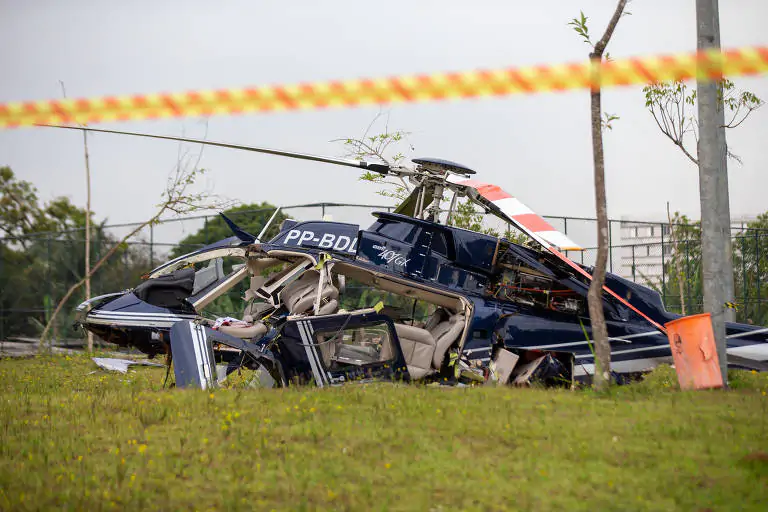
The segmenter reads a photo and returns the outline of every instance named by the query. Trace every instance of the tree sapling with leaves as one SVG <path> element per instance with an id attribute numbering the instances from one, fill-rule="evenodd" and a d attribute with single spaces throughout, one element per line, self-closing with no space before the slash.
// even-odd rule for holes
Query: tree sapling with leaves
<path id="1" fill-rule="evenodd" d="M 592 64 L 591 88 L 591 127 L 593 150 L 594 182 L 598 231 L 598 248 L 596 261 L 588 294 L 588 304 L 593 338 L 595 345 L 595 358 L 594 387 L 599 390 L 606 389 L 610 383 L 610 373 L 611 351 L 608 339 L 603 307 L 603 288 L 605 281 L 609 239 L 602 132 L 605 123 L 609 125 L 617 116 L 606 115 L 604 119 L 601 110 L 601 92 L 599 71 L 604 55 L 605 50 L 624 11 L 628 0 L 619 0 L 615 10 L 603 35 L 598 42 L 593 44 L 588 29 L 587 18 L 582 11 L 579 18 L 575 18 L 569 23 L 588 45 L 592 47 L 589 57 Z"/>

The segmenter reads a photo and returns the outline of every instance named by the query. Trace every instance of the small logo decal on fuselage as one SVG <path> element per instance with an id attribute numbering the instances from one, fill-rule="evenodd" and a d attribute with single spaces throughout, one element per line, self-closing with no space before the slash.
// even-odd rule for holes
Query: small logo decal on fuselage
<path id="1" fill-rule="evenodd" d="M 394 265 L 403 267 L 411 260 L 408 258 L 406 258 L 401 254 L 397 252 L 383 248 L 379 249 L 380 246 L 376 246 L 375 248 L 380 250 L 378 256 L 388 263 L 393 263 Z"/>

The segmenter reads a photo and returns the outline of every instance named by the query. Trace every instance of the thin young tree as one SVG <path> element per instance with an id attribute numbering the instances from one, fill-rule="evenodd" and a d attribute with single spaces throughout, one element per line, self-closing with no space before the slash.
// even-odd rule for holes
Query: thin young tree
<path id="1" fill-rule="evenodd" d="M 85 274 L 81 279 L 71 286 L 61 299 L 49 319 L 40 337 L 39 344 L 41 348 L 49 332 L 54 325 L 57 317 L 64 306 L 74 293 L 79 289 L 122 247 L 132 238 L 141 232 L 144 228 L 158 224 L 163 216 L 170 214 L 176 216 L 183 216 L 200 210 L 223 209 L 233 206 L 234 203 L 204 192 L 195 192 L 191 190 L 197 180 L 208 171 L 199 167 L 199 163 L 202 155 L 202 149 L 193 164 L 188 154 L 180 152 L 175 169 L 168 178 L 166 187 L 161 196 L 161 200 L 154 215 L 139 225 L 112 246 Z"/>
<path id="2" fill-rule="evenodd" d="M 82 132 L 83 137 L 84 157 L 86 180 L 86 205 L 85 228 L 85 260 L 84 264 L 85 286 L 85 300 L 91 299 L 91 281 L 89 273 L 91 266 L 90 258 L 91 252 L 91 229 L 90 225 L 91 217 L 91 183 L 90 160 L 88 146 L 87 131 Z M 86 335 L 88 352 L 93 352 L 93 334 L 89 330 Z M 67 96 L 64 81 L 59 81 L 63 96 L 66 100 Z"/>
<path id="3" fill-rule="evenodd" d="M 610 384 L 610 345 L 608 339 L 603 307 L 603 293 L 608 255 L 609 231 L 605 182 L 605 173 L 602 134 L 604 124 L 601 107 L 600 67 L 604 58 L 605 50 L 624 11 L 628 0 L 619 0 L 615 10 L 604 33 L 597 43 L 593 44 L 588 31 L 587 20 L 582 11 L 579 18 L 575 18 L 569 23 L 585 42 L 592 47 L 589 57 L 592 64 L 591 89 L 591 123 L 598 243 L 598 252 L 588 295 L 588 304 L 593 338 L 595 346 L 595 358 L 594 385 L 597 390 L 605 390 Z"/>

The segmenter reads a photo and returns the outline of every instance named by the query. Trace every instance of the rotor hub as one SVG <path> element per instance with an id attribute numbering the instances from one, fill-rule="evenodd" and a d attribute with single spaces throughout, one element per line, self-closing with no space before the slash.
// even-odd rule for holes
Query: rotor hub
<path id="1" fill-rule="evenodd" d="M 428 173 L 434 175 L 443 176 L 449 173 L 457 174 L 466 176 L 475 174 L 475 171 L 461 164 L 446 160 L 434 158 L 416 158 L 411 161 Z"/>

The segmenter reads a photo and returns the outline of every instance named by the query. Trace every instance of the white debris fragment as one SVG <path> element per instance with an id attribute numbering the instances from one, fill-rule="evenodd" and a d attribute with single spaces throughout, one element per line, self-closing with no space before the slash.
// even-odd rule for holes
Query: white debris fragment
<path id="1" fill-rule="evenodd" d="M 117 371 L 123 373 L 127 373 L 128 367 L 131 365 L 136 365 L 155 366 L 162 367 L 162 364 L 146 361 L 141 361 L 125 359 L 107 358 L 97 358 L 95 357 L 91 359 L 101 368 L 112 371 Z"/>

